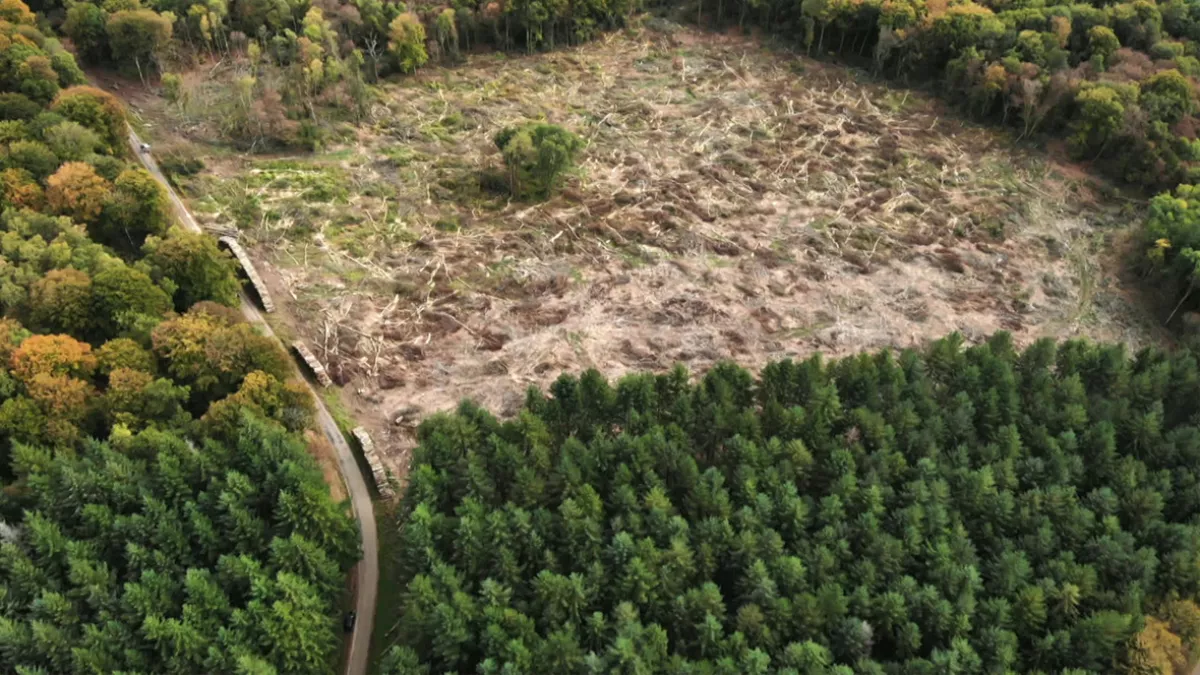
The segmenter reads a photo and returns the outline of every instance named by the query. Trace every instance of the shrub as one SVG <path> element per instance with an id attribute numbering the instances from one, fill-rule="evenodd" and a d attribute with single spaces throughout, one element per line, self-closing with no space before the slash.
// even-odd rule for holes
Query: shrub
<path id="1" fill-rule="evenodd" d="M 199 158 L 193 155 L 180 152 L 170 152 L 158 157 L 159 167 L 166 175 L 172 179 L 176 176 L 189 176 L 196 175 L 205 168 L 204 162 Z"/>
<path id="2" fill-rule="evenodd" d="M 513 195 L 519 197 L 545 198 L 551 193 L 563 173 L 572 166 L 576 156 L 583 146 L 583 141 L 577 135 L 556 125 L 541 123 L 532 123 L 505 128 L 495 136 L 494 141 L 501 152 L 508 171 L 510 188 Z"/>
<path id="3" fill-rule="evenodd" d="M 181 101 L 183 81 L 180 75 L 176 73 L 164 73 L 161 78 L 161 84 L 164 98 L 173 103 Z"/>
<path id="4" fill-rule="evenodd" d="M 1140 88 L 1139 105 L 1154 119 L 1173 124 L 1192 112 L 1194 108 L 1192 85 L 1178 70 L 1172 69 L 1156 73 L 1142 82 Z"/>

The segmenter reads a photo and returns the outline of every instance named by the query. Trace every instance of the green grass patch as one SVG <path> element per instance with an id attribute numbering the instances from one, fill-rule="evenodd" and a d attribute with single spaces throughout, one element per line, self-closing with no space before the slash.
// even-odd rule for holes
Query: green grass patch
<path id="1" fill-rule="evenodd" d="M 367 483 L 369 489 L 374 496 L 376 492 L 371 478 L 372 474 L 369 464 L 366 460 L 358 441 L 351 432 L 358 424 L 343 402 L 338 389 L 334 387 L 320 390 L 321 398 L 343 437 L 350 448 L 356 464 Z"/>
<path id="2" fill-rule="evenodd" d="M 405 167 L 417 162 L 424 162 L 429 160 L 430 156 L 405 146 L 396 146 L 384 148 L 381 153 L 394 167 L 399 168 Z"/>
<path id="3" fill-rule="evenodd" d="M 349 438 L 350 431 L 357 425 L 353 417 L 342 400 L 336 388 L 328 388 L 320 391 L 320 395 L 327 409 L 337 425 L 340 431 Z"/>
<path id="4" fill-rule="evenodd" d="M 379 579 L 378 596 L 381 600 L 377 605 L 370 652 L 371 672 L 378 672 L 379 659 L 395 641 L 394 630 L 401 617 L 402 611 L 401 603 L 387 600 L 401 597 L 403 590 L 400 565 L 401 539 L 396 519 L 396 512 L 399 506 L 396 502 L 376 501 L 374 510 L 378 535 L 379 555 Z"/>
<path id="5" fill-rule="evenodd" d="M 255 162 L 247 177 L 246 188 L 264 188 L 272 190 L 286 190 L 296 192 L 298 197 L 308 202 L 344 204 L 348 202 L 350 194 L 346 172 L 342 168 L 335 166 L 316 166 L 288 160 L 266 160 Z"/>

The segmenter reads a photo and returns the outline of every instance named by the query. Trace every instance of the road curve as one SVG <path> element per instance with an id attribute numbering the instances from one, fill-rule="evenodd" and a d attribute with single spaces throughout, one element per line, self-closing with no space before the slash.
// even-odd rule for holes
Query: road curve
<path id="1" fill-rule="evenodd" d="M 337 453 L 340 471 L 351 499 L 354 514 L 360 528 L 363 559 L 355 566 L 355 609 L 358 618 L 353 632 L 350 637 L 349 654 L 346 660 L 345 675 L 365 675 L 368 668 L 370 642 L 374 626 L 379 578 L 377 533 L 371 494 L 350 447 L 322 400 L 311 384 L 305 379 L 316 406 L 316 422 Z M 142 141 L 131 128 L 128 139 L 132 150 L 149 173 L 162 184 L 172 202 L 177 216 L 187 229 L 201 233 L 201 228 L 148 152 L 141 152 Z M 268 336 L 276 337 L 243 288 L 242 293 L 241 310 L 246 319 Z"/>

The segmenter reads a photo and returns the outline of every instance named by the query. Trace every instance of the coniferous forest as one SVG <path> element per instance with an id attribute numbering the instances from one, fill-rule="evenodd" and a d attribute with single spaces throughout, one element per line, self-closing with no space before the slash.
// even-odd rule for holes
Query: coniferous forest
<path id="1" fill-rule="evenodd" d="M 1147 350 L 1131 356 L 1120 345 L 1041 341 L 1020 352 L 1000 333 L 974 348 L 954 334 L 921 351 L 883 352 L 828 362 L 820 358 L 770 364 L 757 377 L 734 365 L 721 365 L 693 384 L 686 372 L 629 376 L 612 385 L 595 372 L 557 380 L 548 395 L 531 390 L 523 412 L 507 423 L 470 404 L 422 424 L 402 523 L 405 584 L 400 641 L 385 659 L 387 673 L 957 673 L 1174 673 L 1200 632 L 1200 524 L 1200 373 L 1195 355 Z"/>

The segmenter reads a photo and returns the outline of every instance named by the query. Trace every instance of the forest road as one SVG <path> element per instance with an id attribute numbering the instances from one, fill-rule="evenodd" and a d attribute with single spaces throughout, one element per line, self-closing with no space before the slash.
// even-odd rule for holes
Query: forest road
<path id="1" fill-rule="evenodd" d="M 316 420 L 321 430 L 336 450 L 341 474 L 351 499 L 352 507 L 360 529 L 363 559 L 355 566 L 355 609 L 357 620 L 349 642 L 349 653 L 346 660 L 345 675 L 365 675 L 368 667 L 370 642 L 373 631 L 379 579 L 377 530 L 370 491 L 349 445 L 312 384 L 302 378 L 312 395 L 316 408 Z M 141 140 L 131 128 L 128 139 L 132 150 L 146 169 L 167 191 L 178 217 L 187 229 L 196 232 L 203 231 L 148 152 L 143 152 Z M 271 338 L 276 337 L 244 289 L 241 293 L 241 310 L 246 319 Z"/>

